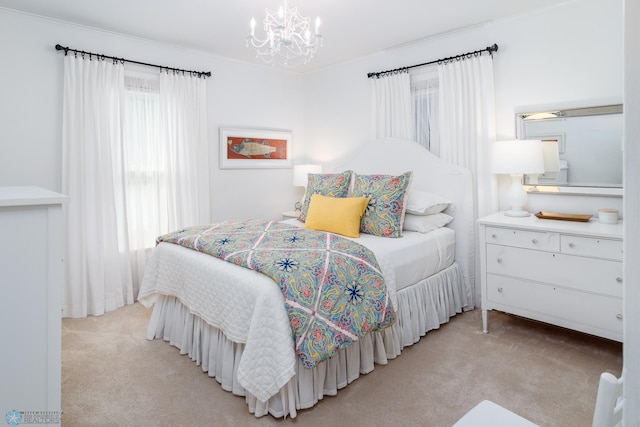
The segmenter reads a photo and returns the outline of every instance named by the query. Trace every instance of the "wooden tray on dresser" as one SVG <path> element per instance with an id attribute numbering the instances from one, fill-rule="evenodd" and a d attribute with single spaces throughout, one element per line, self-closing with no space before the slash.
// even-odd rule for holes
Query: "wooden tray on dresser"
<path id="1" fill-rule="evenodd" d="M 580 214 L 571 214 L 548 212 L 542 211 L 535 214 L 535 216 L 541 219 L 548 219 L 561 220 L 583 222 L 588 222 L 592 217 L 592 215 Z"/>

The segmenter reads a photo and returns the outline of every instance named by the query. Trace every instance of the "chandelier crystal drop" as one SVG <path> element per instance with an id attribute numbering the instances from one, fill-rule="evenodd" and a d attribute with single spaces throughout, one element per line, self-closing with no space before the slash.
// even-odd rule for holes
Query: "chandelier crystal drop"
<path id="1" fill-rule="evenodd" d="M 323 44 L 323 37 L 319 34 L 320 20 L 318 16 L 315 22 L 315 30 L 312 35 L 310 28 L 310 18 L 301 16 L 296 8 L 290 5 L 287 0 L 283 0 L 278 12 L 266 9 L 264 22 L 265 39 L 256 38 L 255 31 L 256 21 L 252 18 L 250 22 L 251 31 L 246 41 L 247 47 L 252 46 L 258 51 L 256 56 L 273 65 L 282 65 L 286 67 L 292 67 L 308 63 L 313 57 L 316 52 Z"/>

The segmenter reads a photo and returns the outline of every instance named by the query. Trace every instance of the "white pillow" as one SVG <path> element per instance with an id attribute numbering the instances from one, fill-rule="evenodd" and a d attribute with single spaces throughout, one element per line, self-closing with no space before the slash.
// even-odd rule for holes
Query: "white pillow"
<path id="1" fill-rule="evenodd" d="M 453 220 L 452 216 L 442 213 L 436 213 L 438 214 L 424 215 L 418 215 L 406 214 L 403 225 L 403 229 L 407 231 L 416 231 L 422 233 L 427 233 L 437 228 L 445 226 Z"/>
<path id="2" fill-rule="evenodd" d="M 410 190 L 408 194 L 408 200 L 406 212 L 415 215 L 430 215 L 442 212 L 450 206 L 451 202 L 443 197 L 435 194 L 419 190 Z"/>

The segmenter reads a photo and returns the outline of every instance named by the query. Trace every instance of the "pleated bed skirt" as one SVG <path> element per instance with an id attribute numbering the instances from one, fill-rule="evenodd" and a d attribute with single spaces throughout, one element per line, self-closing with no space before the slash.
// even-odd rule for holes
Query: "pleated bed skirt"
<path id="1" fill-rule="evenodd" d="M 222 331 L 208 324 L 188 309 L 177 297 L 163 295 L 155 304 L 147 332 L 147 339 L 161 338 L 178 348 L 181 354 L 186 354 L 211 377 L 215 378 L 226 391 L 245 397 L 249 411 L 257 416 L 271 415 L 275 417 L 295 417 L 298 410 L 312 407 L 325 396 L 332 396 L 362 375 L 371 372 L 376 364 L 387 364 L 389 360 L 398 357 L 404 347 L 414 344 L 429 331 L 438 328 L 456 314 L 473 309 L 473 291 L 464 279 L 458 264 L 454 263 L 446 269 L 415 284 L 398 291 L 397 322 L 382 331 L 374 332 L 348 347 L 339 351 L 335 356 L 319 364 L 313 369 L 306 369 L 298 362 L 295 376 L 274 395 L 265 402 L 259 400 L 240 385 L 237 378 L 238 367 L 245 345 L 228 340 Z"/>

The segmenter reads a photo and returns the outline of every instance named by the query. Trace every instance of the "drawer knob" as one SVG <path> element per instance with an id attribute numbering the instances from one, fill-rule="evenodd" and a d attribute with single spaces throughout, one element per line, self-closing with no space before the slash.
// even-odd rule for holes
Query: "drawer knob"
<path id="1" fill-rule="evenodd" d="M 538 242 L 538 240 L 534 238 L 533 240 L 532 238 L 532 243 L 535 244 L 539 243 Z"/>
<path id="2" fill-rule="evenodd" d="M 622 314 L 617 314 L 616 317 L 617 319 L 622 320 L 623 318 Z"/>
<path id="3" fill-rule="evenodd" d="M 575 244 L 572 242 L 567 245 L 571 248 L 575 248 Z"/>
<path id="4" fill-rule="evenodd" d="M 616 279 L 616 280 L 618 283 L 622 283 L 623 282 L 623 278 L 620 276 L 619 275 Z"/>
<path id="5" fill-rule="evenodd" d="M 490 236 L 494 239 L 498 238 L 497 237 L 497 236 L 495 233 Z"/>
<path id="6" fill-rule="evenodd" d="M 503 261 L 504 260 L 500 257 L 498 257 L 497 260 L 498 263 L 502 263 Z"/>
<path id="7" fill-rule="evenodd" d="M 502 293 L 503 292 L 503 288 L 501 287 L 500 287 L 497 289 L 499 293 Z"/>

